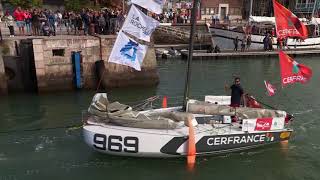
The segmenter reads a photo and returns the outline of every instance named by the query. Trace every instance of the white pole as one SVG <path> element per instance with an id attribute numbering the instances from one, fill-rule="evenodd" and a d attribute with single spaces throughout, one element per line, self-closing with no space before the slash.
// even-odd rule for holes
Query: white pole
<path id="1" fill-rule="evenodd" d="M 250 6 L 249 17 L 249 19 L 251 15 L 252 16 L 253 2 L 253 0 L 250 0 Z"/>
<path id="2" fill-rule="evenodd" d="M 311 18 L 312 17 L 313 19 L 314 15 L 317 2 L 317 0 L 315 0 L 313 9 L 312 14 Z"/>

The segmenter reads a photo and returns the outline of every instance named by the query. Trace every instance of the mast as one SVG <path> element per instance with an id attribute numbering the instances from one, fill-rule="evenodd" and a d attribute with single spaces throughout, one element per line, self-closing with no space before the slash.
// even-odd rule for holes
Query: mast
<path id="1" fill-rule="evenodd" d="M 199 0 L 194 0 L 193 3 L 193 7 L 191 17 L 191 26 L 189 42 L 189 48 L 187 66 L 187 74 L 185 86 L 184 96 L 183 109 L 186 110 L 187 102 L 189 98 L 190 85 L 191 71 L 192 58 L 193 54 L 194 36 L 196 24 L 197 18 L 197 14 L 198 10 Z"/>
<path id="2" fill-rule="evenodd" d="M 249 18 L 248 18 L 249 20 L 251 15 L 252 17 L 252 12 L 253 4 L 253 0 L 250 0 L 250 5 Z"/>
<path id="3" fill-rule="evenodd" d="M 312 12 L 312 17 L 311 15 L 312 19 L 314 17 L 315 9 L 317 4 L 317 0 L 315 0 L 314 3 L 313 11 Z"/>

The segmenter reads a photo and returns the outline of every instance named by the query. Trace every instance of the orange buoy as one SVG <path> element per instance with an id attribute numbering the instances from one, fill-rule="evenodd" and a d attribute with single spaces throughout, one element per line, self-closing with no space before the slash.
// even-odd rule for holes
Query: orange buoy
<path id="1" fill-rule="evenodd" d="M 188 147 L 187 164 L 189 170 L 193 170 L 194 168 L 195 163 L 196 159 L 196 150 L 195 139 L 194 128 L 192 124 L 192 119 L 189 118 L 188 120 L 189 132 Z"/>
<path id="2" fill-rule="evenodd" d="M 162 108 L 167 108 L 167 96 L 164 96 L 162 102 Z"/>

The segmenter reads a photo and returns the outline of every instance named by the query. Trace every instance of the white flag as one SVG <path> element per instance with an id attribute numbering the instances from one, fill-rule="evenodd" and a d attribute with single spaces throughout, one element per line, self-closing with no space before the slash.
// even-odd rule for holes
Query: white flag
<path id="1" fill-rule="evenodd" d="M 132 5 L 127 17 L 122 28 L 122 30 L 140 39 L 150 42 L 150 37 L 153 32 L 159 24 L 159 22 L 152 18 L 146 15 L 133 5 Z"/>
<path id="2" fill-rule="evenodd" d="M 157 14 L 161 14 L 162 13 L 163 5 L 165 1 L 166 0 L 131 0 L 131 2 L 140 6 L 144 8 Z"/>
<path id="3" fill-rule="evenodd" d="M 123 65 L 129 66 L 139 71 L 141 71 L 141 67 L 142 63 L 147 51 L 147 46 L 139 44 L 139 43 L 128 37 L 122 32 L 120 31 L 118 35 L 116 40 L 109 58 L 109 62 L 111 62 Z"/>

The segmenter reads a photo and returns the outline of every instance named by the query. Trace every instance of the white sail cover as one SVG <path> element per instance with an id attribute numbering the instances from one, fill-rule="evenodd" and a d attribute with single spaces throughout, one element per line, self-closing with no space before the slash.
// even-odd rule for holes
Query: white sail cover
<path id="1" fill-rule="evenodd" d="M 131 2 L 140 6 L 144 8 L 157 14 L 161 14 L 162 12 L 163 6 L 165 2 L 165 0 L 131 0 Z"/>
<path id="2" fill-rule="evenodd" d="M 146 15 L 133 5 L 132 5 L 127 17 L 122 28 L 122 30 L 136 37 L 145 41 L 150 42 L 150 37 L 151 35 L 157 27 L 158 25 L 159 27 L 159 22 L 152 18 Z"/>
<path id="3" fill-rule="evenodd" d="M 109 58 L 109 62 L 112 62 L 118 64 L 129 66 L 137 70 L 137 71 L 141 71 L 141 67 L 142 63 L 147 51 L 147 46 L 143 45 L 140 44 L 127 36 L 121 31 L 120 31 L 118 35 L 116 40 Z"/>
<path id="4" fill-rule="evenodd" d="M 275 17 L 258 16 L 250 16 L 249 19 L 250 22 L 259 23 L 268 23 L 275 24 Z M 298 19 L 302 22 L 307 22 L 307 19 L 305 18 L 300 18 Z"/>

